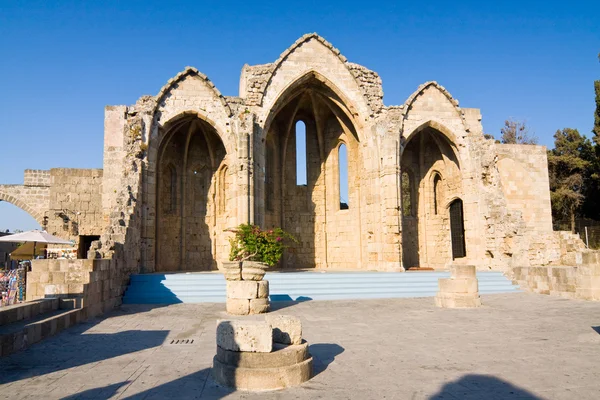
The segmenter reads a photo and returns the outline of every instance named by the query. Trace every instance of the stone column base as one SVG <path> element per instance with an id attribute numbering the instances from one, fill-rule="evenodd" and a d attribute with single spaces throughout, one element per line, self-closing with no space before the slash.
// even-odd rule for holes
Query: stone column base
<path id="1" fill-rule="evenodd" d="M 436 306 L 444 308 L 473 308 L 481 306 L 481 300 L 478 293 L 467 294 L 457 293 L 439 293 L 435 297 L 435 302 Z"/>
<path id="2" fill-rule="evenodd" d="M 475 267 L 468 265 L 451 266 L 451 278 L 442 278 L 438 280 L 439 290 L 435 298 L 436 306 L 444 308 L 472 308 L 481 306 L 481 300 L 478 293 L 478 281 L 476 277 Z"/>
<path id="3" fill-rule="evenodd" d="M 213 377 L 219 384 L 241 390 L 257 391 L 281 389 L 298 385 L 309 380 L 312 376 L 313 366 L 313 360 L 308 351 L 308 344 L 304 342 L 299 345 L 290 345 L 274 344 L 273 352 L 267 353 L 237 352 L 225 350 L 217 346 L 217 353 L 213 360 Z"/>

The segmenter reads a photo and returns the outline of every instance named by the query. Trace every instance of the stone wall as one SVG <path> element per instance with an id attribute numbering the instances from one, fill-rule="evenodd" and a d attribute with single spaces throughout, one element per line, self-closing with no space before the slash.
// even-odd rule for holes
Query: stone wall
<path id="1" fill-rule="evenodd" d="M 546 234 L 552 230 L 551 210 L 546 148 L 542 146 L 506 144 L 495 144 L 498 159 L 497 166 L 502 184 L 502 192 L 506 199 L 509 208 L 520 212 L 529 231 L 535 234 Z"/>
<path id="2" fill-rule="evenodd" d="M 46 230 L 50 233 L 65 239 L 72 240 L 78 245 L 80 235 L 98 236 L 103 232 L 104 224 L 102 217 L 102 191 L 103 169 L 76 169 L 56 168 L 50 170 L 50 196 L 49 207 L 45 214 L 47 218 Z"/>
<path id="3" fill-rule="evenodd" d="M 123 267 L 118 260 L 111 260 L 107 259 L 101 260 L 62 260 L 33 260 L 32 265 L 32 271 L 28 273 L 27 288 L 26 292 L 28 301 L 46 298 L 72 298 L 79 299 L 78 304 L 86 309 L 86 316 L 89 318 L 106 312 L 121 304 L 121 299 L 128 281 L 127 277 L 122 273 Z"/>

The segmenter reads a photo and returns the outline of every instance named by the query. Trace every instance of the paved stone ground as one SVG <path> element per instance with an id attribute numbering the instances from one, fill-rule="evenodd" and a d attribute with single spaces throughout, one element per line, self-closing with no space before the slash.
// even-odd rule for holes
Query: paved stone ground
<path id="1" fill-rule="evenodd" d="M 295 304 L 276 303 L 276 313 L 297 315 L 303 320 L 304 334 L 315 360 L 316 376 L 301 387 L 259 394 L 236 392 L 218 386 L 210 377 L 210 368 L 215 349 L 215 319 L 226 317 L 223 304 L 184 304 L 165 307 L 127 306 L 106 316 L 72 328 L 25 351 L 0 360 L 0 399 L 101 399 L 110 398 L 133 399 L 191 398 L 214 399 L 498 399 L 600 399 L 600 302 L 587 302 L 526 293 L 482 296 L 485 307 L 468 310 L 450 310 L 434 308 L 433 298 L 318 302 L 314 301 Z M 171 340 L 179 338 L 195 339 L 191 345 L 170 345 Z"/>

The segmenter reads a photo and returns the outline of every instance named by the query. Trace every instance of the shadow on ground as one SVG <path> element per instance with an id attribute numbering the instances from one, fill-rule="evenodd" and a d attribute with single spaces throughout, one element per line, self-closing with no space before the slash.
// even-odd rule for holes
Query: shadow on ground
<path id="1" fill-rule="evenodd" d="M 269 296 L 270 300 L 270 311 L 274 311 L 285 308 L 290 307 L 303 302 L 311 301 L 313 298 L 302 296 L 299 297 L 295 300 L 290 296 L 286 294 L 278 294 Z"/>
<path id="2" fill-rule="evenodd" d="M 154 387 L 145 391 L 127 396 L 126 392 L 122 394 L 122 398 L 129 400 L 178 398 L 177 399 L 197 398 L 220 399 L 232 394 L 236 390 L 222 386 L 215 382 L 211 373 L 211 368 L 206 368 L 181 378 Z M 308 346 L 313 359 L 314 364 L 313 377 L 326 370 L 339 354 L 343 352 L 344 348 L 336 344 L 322 343 Z M 64 400 L 108 398 L 116 395 L 120 390 L 125 391 L 131 382 L 125 381 L 119 383 L 97 388 L 86 390 L 64 398 Z"/>
<path id="3" fill-rule="evenodd" d="M 335 357 L 344 352 L 344 348 L 337 344 L 327 343 L 320 343 L 316 344 L 309 345 L 309 351 L 313 358 L 313 376 L 316 376 L 326 370 L 329 365 L 335 360 Z"/>
<path id="4" fill-rule="evenodd" d="M 592 326 L 591 328 L 596 332 L 599 334 L 600 334 L 600 326 Z"/>
<path id="5" fill-rule="evenodd" d="M 177 379 L 134 394 L 121 393 L 120 398 L 129 400 L 188 399 L 199 398 L 216 399 L 220 399 L 225 397 L 234 392 L 235 390 L 230 388 L 224 387 L 217 384 L 212 377 L 210 368 L 206 368 L 196 372 Z M 117 395 L 119 391 L 124 392 L 131 383 L 130 381 L 124 381 L 119 383 L 83 391 L 64 398 L 61 400 L 102 399 L 106 399 Z"/>
<path id="6" fill-rule="evenodd" d="M 102 399 L 107 399 L 113 397 L 117 392 L 120 388 L 130 384 L 130 381 L 124 381 L 119 383 L 109 385 L 102 387 L 86 390 L 66 397 L 62 397 L 61 400 L 65 400 Z"/>
<path id="7" fill-rule="evenodd" d="M 500 399 L 539 400 L 543 399 L 526 390 L 515 386 L 508 382 L 493 376 L 472 374 L 463 376 L 459 380 L 445 384 L 439 392 L 430 397 L 430 399 L 452 399 L 456 398 L 489 399 Z"/>
<path id="8" fill-rule="evenodd" d="M 0 360 L 0 368 L 3 372 L 0 376 L 0 384 L 17 381 L 108 359 L 162 345 L 168 334 L 169 330 L 151 331 L 132 330 L 109 334 L 84 334 L 85 330 L 89 329 L 90 324 L 85 323 L 74 327 L 53 338 L 44 341 L 44 346 L 34 346 L 24 351 L 11 355 Z"/>

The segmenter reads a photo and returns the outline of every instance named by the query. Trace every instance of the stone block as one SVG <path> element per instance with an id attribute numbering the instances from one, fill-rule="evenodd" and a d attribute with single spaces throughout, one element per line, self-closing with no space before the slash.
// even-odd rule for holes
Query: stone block
<path id="1" fill-rule="evenodd" d="M 70 293 L 69 292 L 69 285 L 65 284 L 57 284 L 53 285 L 46 285 L 44 288 L 44 295 L 47 296 L 57 296 Z"/>
<path id="2" fill-rule="evenodd" d="M 250 312 L 250 300 L 244 299 L 238 299 L 226 298 L 226 312 L 230 314 L 237 315 L 248 315 Z"/>
<path id="3" fill-rule="evenodd" d="M 586 300 L 600 301 L 600 289 L 578 288 L 576 294 L 578 298 Z"/>
<path id="4" fill-rule="evenodd" d="M 256 299 L 258 294 L 258 282 L 254 281 L 226 281 L 226 290 L 227 298 L 236 299 Z"/>
<path id="5" fill-rule="evenodd" d="M 270 324 L 273 329 L 273 339 L 275 343 L 299 345 L 302 341 L 302 328 L 300 319 L 296 317 L 287 315 L 267 315 L 265 318 L 266 322 Z"/>
<path id="6" fill-rule="evenodd" d="M 600 276 L 600 264 L 596 264 L 598 265 L 591 265 L 579 266 L 577 269 L 577 275 L 582 276 L 582 275 L 587 276 Z"/>
<path id="7" fill-rule="evenodd" d="M 268 298 L 260 298 L 256 299 L 251 299 L 249 302 L 249 313 L 252 314 L 258 314 L 267 313 L 269 310 L 269 302 Z"/>
<path id="8" fill-rule="evenodd" d="M 258 291 L 257 298 L 268 298 L 269 296 L 269 281 L 265 280 L 264 280 L 256 282 L 258 283 Z"/>
<path id="9" fill-rule="evenodd" d="M 481 300 L 478 295 L 468 294 L 446 293 L 438 293 L 435 297 L 435 302 L 436 306 L 444 308 L 475 308 L 481 306 Z"/>
<path id="10" fill-rule="evenodd" d="M 475 266 L 471 265 L 452 265 L 450 268 L 452 278 L 475 278 L 476 276 L 476 270 Z"/>
<path id="11" fill-rule="evenodd" d="M 477 279 L 473 278 L 459 278 L 455 279 L 451 278 L 440 278 L 438 282 L 439 284 L 439 291 L 442 293 L 478 293 L 478 283 Z"/>
<path id="12" fill-rule="evenodd" d="M 273 332 L 271 327 L 266 321 L 234 320 L 217 321 L 217 345 L 225 350 L 241 352 L 257 352 L 268 353 L 272 351 Z"/>

